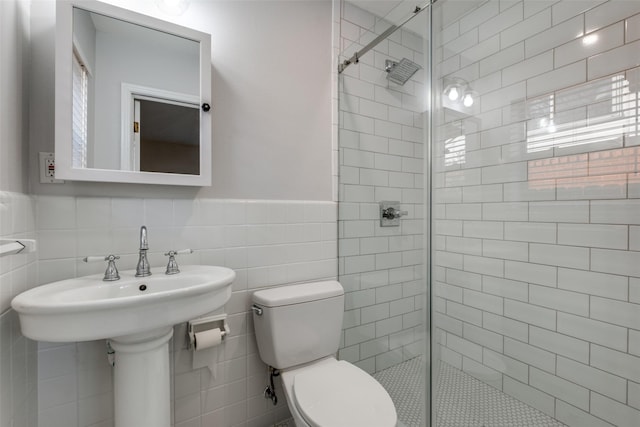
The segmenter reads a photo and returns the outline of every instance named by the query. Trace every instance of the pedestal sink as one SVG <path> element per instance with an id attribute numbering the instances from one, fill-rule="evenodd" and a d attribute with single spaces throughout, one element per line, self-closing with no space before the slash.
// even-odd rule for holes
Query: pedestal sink
<path id="1" fill-rule="evenodd" d="M 181 266 L 181 273 L 174 275 L 164 275 L 164 268 L 152 270 L 152 276 L 137 278 L 133 270 L 120 273 L 120 281 L 104 282 L 101 274 L 55 282 L 32 289 L 17 296 L 12 302 L 12 308 L 18 312 L 23 335 L 34 340 L 57 342 L 70 342 L 109 339 L 115 352 L 114 385 L 115 427 L 170 427 L 170 413 L 169 343 L 174 325 L 215 310 L 224 305 L 231 296 L 231 284 L 235 278 L 235 272 L 228 268 L 212 266 Z"/>

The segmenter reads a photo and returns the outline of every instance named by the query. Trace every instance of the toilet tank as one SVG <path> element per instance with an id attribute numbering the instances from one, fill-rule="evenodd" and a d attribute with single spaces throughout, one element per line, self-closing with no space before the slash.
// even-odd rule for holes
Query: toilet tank
<path id="1" fill-rule="evenodd" d="M 279 369 L 285 369 L 335 354 L 339 346 L 344 308 L 344 290 L 338 281 L 324 281 L 297 285 L 284 286 L 257 291 L 253 294 L 253 304 L 259 309 L 254 309 L 253 316 L 258 349 L 262 360 L 269 365 Z M 258 314 L 260 308 L 262 315 Z"/>

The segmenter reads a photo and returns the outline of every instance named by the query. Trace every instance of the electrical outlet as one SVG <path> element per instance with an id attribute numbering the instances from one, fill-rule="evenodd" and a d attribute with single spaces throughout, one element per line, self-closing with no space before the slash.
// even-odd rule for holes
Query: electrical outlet
<path id="1" fill-rule="evenodd" d="M 64 183 L 64 180 L 55 179 L 55 160 L 54 153 L 39 152 L 39 161 L 40 179 L 40 183 Z"/>
<path id="2" fill-rule="evenodd" d="M 51 158 L 47 157 L 44 161 L 45 161 L 45 166 L 44 171 L 46 179 L 47 178 L 55 178 L 55 160 Z"/>

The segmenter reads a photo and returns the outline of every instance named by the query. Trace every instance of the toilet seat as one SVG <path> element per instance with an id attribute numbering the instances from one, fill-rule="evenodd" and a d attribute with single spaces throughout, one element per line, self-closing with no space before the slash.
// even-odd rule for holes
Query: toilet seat
<path id="1" fill-rule="evenodd" d="M 313 427 L 395 427 L 397 422 L 397 417 L 394 405 L 385 389 L 371 376 L 359 368 L 345 361 L 335 361 L 331 363 L 323 363 L 303 370 L 296 375 L 293 380 L 293 400 L 302 417 Z"/>

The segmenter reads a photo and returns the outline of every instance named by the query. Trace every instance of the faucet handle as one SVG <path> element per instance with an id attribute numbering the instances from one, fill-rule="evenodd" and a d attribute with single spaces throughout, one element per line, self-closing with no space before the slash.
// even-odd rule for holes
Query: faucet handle
<path id="1" fill-rule="evenodd" d="M 176 274 L 180 272 L 177 262 L 175 258 L 178 255 L 185 254 L 189 254 L 193 253 L 193 249 L 184 249 L 179 251 L 171 250 L 167 253 L 165 253 L 165 256 L 169 256 L 169 258 L 165 273 L 165 274 L 169 275 Z"/>
<path id="2" fill-rule="evenodd" d="M 111 254 L 103 257 L 101 256 L 88 256 L 83 259 L 84 262 L 108 261 L 108 264 L 104 274 L 103 281 L 115 281 L 120 279 L 119 273 L 115 264 L 115 260 L 120 259 L 120 256 Z"/>

